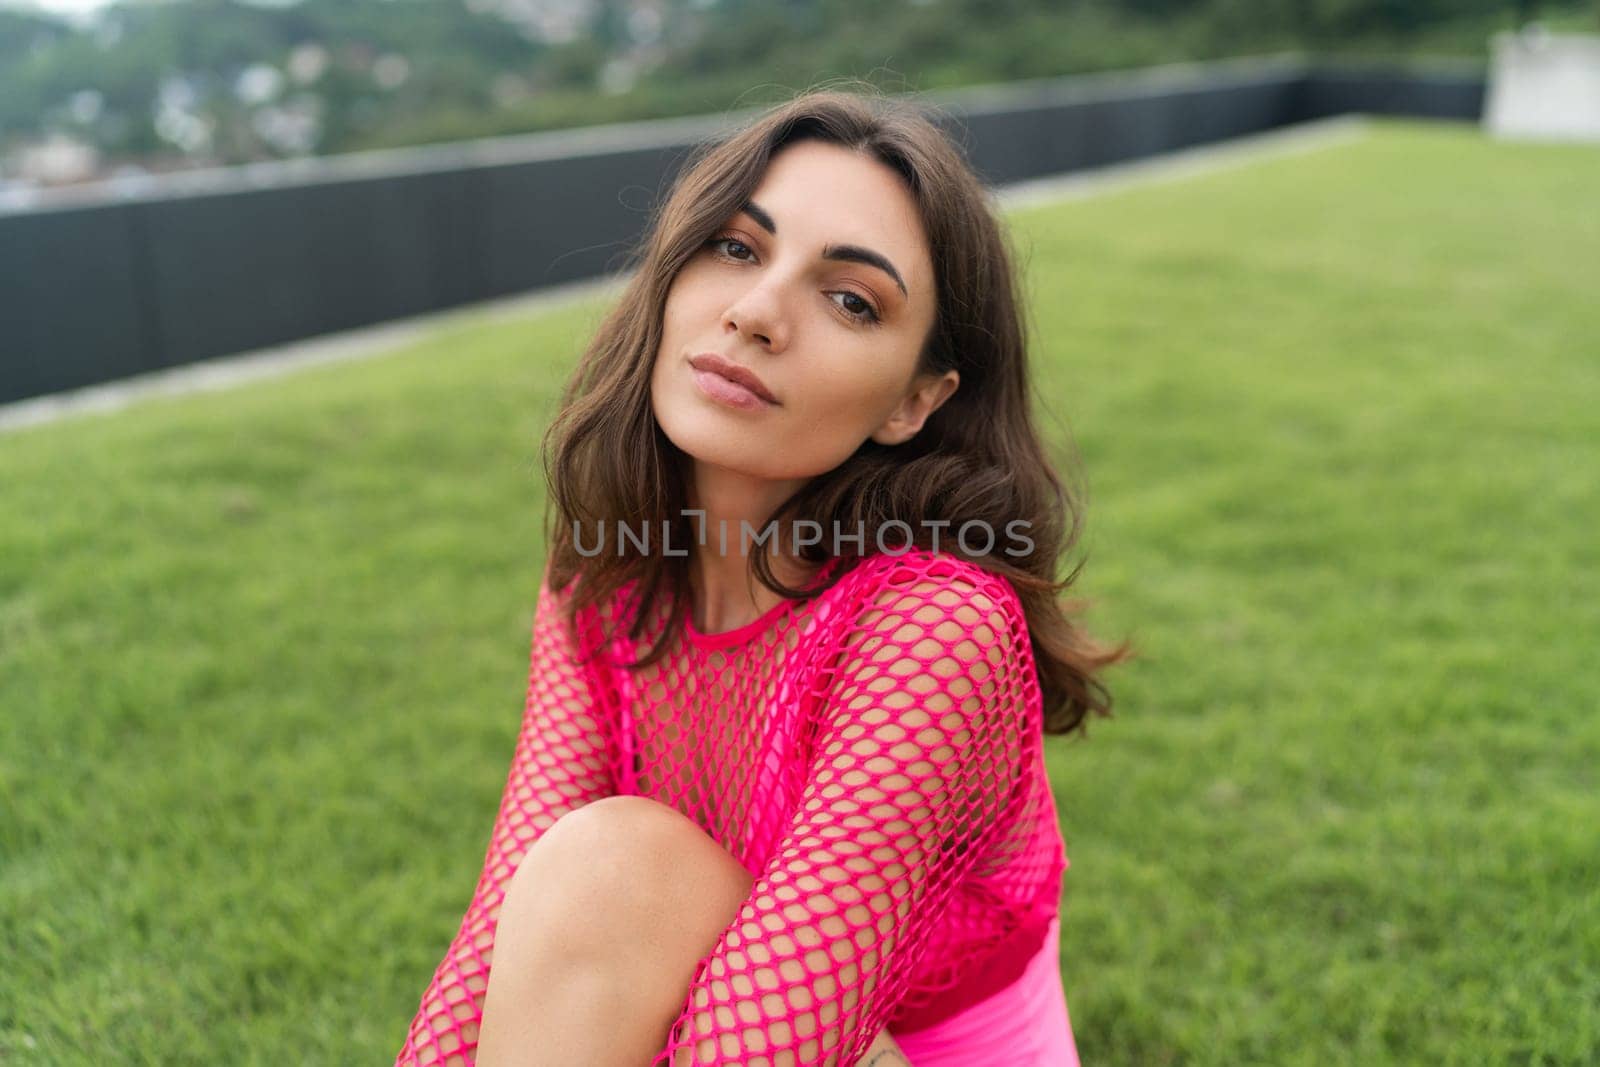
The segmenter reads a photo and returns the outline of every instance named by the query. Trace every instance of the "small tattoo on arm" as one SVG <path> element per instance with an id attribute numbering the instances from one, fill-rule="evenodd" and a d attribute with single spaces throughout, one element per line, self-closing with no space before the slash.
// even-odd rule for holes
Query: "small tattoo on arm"
<path id="1" fill-rule="evenodd" d="M 898 1052 L 891 1050 L 885 1050 L 879 1052 L 869 1060 L 861 1064 L 860 1067 L 911 1067 L 908 1061 Z"/>

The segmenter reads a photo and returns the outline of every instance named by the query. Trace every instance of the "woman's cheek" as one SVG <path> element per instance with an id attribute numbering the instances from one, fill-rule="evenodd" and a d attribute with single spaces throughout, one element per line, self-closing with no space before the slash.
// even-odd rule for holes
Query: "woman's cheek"
<path id="1" fill-rule="evenodd" d="M 865 412 L 856 404 L 841 395 L 831 404 L 815 408 L 815 417 L 797 424 L 803 428 L 799 436 L 799 445 L 815 458 L 813 465 L 823 471 L 833 469 L 853 455 L 870 433 L 871 427 L 865 426 Z"/>

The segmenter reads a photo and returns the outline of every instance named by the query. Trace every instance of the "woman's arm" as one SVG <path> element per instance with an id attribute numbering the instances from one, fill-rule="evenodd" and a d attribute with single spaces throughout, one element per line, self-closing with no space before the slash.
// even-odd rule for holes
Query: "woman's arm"
<path id="1" fill-rule="evenodd" d="M 884 1029 L 862 1056 L 859 1067 L 912 1067 L 900 1048 L 888 1032 Z"/>
<path id="2" fill-rule="evenodd" d="M 505 890 L 524 854 L 539 836 L 567 812 L 616 792 L 615 777 L 617 732 L 612 710 L 588 666 L 581 663 L 565 616 L 565 597 L 549 588 L 547 580 L 541 584 L 532 637 L 528 688 L 519 738 L 480 877 L 464 919 L 424 995 L 397 1060 L 397 1067 L 431 1067 L 436 1064 L 463 1067 L 471 1065 L 493 953 L 494 935 Z"/>
<path id="3" fill-rule="evenodd" d="M 1028 732 L 1037 730 L 1037 678 L 1031 669 L 1022 607 L 1002 578 L 920 574 L 909 568 L 873 593 L 826 687 L 806 788 L 787 832 L 713 952 L 702 962 L 661 1062 L 686 1065 L 736 1062 L 774 1067 L 858 1065 L 902 999 L 952 890 L 978 861 L 1021 776 Z"/>

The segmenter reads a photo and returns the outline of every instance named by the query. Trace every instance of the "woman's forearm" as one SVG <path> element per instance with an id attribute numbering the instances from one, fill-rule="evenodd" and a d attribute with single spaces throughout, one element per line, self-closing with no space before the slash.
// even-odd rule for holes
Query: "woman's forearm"
<path id="1" fill-rule="evenodd" d="M 886 1029 L 881 1031 L 859 1062 L 859 1067 L 910 1067 L 909 1062 Z"/>

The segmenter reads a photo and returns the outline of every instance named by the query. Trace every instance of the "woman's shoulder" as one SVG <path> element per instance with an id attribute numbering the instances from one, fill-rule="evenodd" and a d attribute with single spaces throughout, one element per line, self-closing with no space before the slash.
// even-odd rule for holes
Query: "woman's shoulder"
<path id="1" fill-rule="evenodd" d="M 541 576 L 538 597 L 538 618 L 562 625 L 574 652 L 586 660 L 599 653 L 614 655 L 617 636 L 629 630 L 636 607 L 637 579 L 630 578 L 608 596 L 597 602 L 583 603 L 576 595 L 583 578 L 580 572 L 556 581 L 547 563 Z"/>
<path id="2" fill-rule="evenodd" d="M 1020 605 L 1015 589 L 1005 576 L 974 561 L 947 553 L 913 547 L 898 553 L 879 552 L 863 558 L 842 577 L 839 584 L 847 587 L 854 596 L 878 604 L 900 600 L 925 601 L 932 599 L 946 602 L 953 597 L 977 607 L 1009 608 Z"/>
<path id="3" fill-rule="evenodd" d="M 877 553 L 860 559 L 837 583 L 838 616 L 845 629 L 840 638 L 866 631 L 914 642 L 922 634 L 948 640 L 959 636 L 1007 646 L 1019 642 L 1026 644 L 1026 617 L 1020 600 L 1008 577 L 966 558 L 918 548 L 896 553 Z"/>
<path id="4" fill-rule="evenodd" d="M 978 715 L 983 707 L 1014 709 L 1014 716 L 995 716 L 991 725 L 1004 719 L 1012 730 L 1040 720 L 1040 694 L 1023 606 L 1008 578 L 971 560 L 918 548 L 895 554 L 882 553 L 862 558 L 840 581 L 841 595 L 827 614 L 824 631 L 818 634 L 828 654 L 822 659 L 829 693 L 875 694 L 870 701 L 888 700 L 896 708 L 960 708 L 970 715 Z"/>

